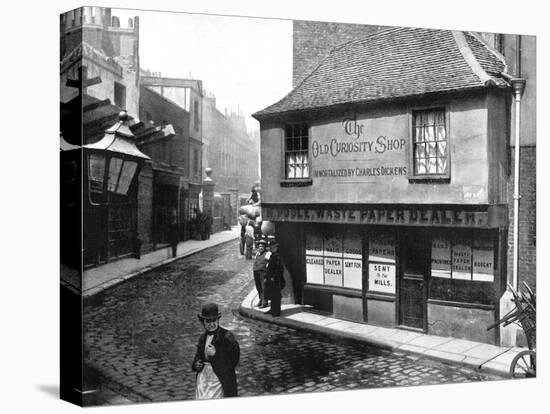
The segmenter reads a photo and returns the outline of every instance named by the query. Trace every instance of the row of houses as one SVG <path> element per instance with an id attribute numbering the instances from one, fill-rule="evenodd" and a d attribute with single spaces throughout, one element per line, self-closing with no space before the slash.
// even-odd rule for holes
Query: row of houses
<path id="1" fill-rule="evenodd" d="M 174 239 L 185 240 L 196 236 L 195 222 L 197 208 L 212 216 L 217 214 L 214 231 L 236 222 L 239 193 L 244 193 L 258 178 L 258 144 L 247 131 L 244 123 L 235 122 L 235 115 L 221 113 L 215 106 L 215 96 L 204 92 L 202 80 L 164 77 L 159 73 L 145 70 L 140 66 L 139 44 L 140 40 L 139 17 L 130 18 L 126 24 L 113 14 L 109 8 L 81 7 L 60 16 L 60 84 L 62 151 L 62 168 L 73 173 L 62 175 L 62 216 L 77 218 L 84 211 L 83 233 L 75 234 L 76 229 L 66 230 L 72 233 L 66 240 L 84 239 L 83 267 L 93 266 L 130 255 L 138 256 L 142 253 L 165 246 Z M 215 191 L 222 194 L 215 197 L 222 205 L 202 204 L 204 170 L 212 166 Z M 113 157 L 104 159 L 101 152 L 112 154 L 114 144 L 103 139 L 108 136 L 124 143 L 121 154 L 125 161 L 115 162 Z M 111 182 L 115 166 L 120 166 L 119 180 L 132 172 L 127 188 L 117 192 Z M 76 247 L 64 250 L 68 260 L 78 260 L 80 253 Z M 234 168 L 246 158 L 247 169 Z M 224 154 L 217 154 L 218 148 L 224 148 Z M 79 185 L 83 185 L 84 193 L 77 191 Z M 75 186 L 75 192 L 63 190 Z M 221 157 L 230 161 L 220 163 Z"/>

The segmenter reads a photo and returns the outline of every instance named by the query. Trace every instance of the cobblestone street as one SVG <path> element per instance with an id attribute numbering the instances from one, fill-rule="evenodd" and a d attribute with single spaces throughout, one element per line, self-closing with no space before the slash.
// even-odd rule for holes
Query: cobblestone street
<path id="1" fill-rule="evenodd" d="M 190 367 L 198 337 L 203 330 L 196 316 L 202 303 L 212 300 L 220 305 L 222 313 L 221 325 L 233 331 L 241 345 L 241 358 L 237 371 L 240 396 L 338 390 L 407 385 L 418 385 L 491 380 L 500 379 L 464 368 L 374 347 L 358 342 L 305 332 L 244 318 L 238 314 L 239 304 L 253 287 L 251 263 L 239 255 L 237 240 L 202 252 L 118 285 L 85 301 L 84 322 L 87 365 L 98 371 L 105 385 L 133 401 L 157 401 L 193 399 L 195 376 Z"/>

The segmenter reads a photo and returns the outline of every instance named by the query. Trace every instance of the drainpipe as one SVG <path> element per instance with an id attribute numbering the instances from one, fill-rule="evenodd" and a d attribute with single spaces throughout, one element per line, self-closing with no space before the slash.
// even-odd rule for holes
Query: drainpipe
<path id="1" fill-rule="evenodd" d="M 524 79 L 512 77 L 504 73 L 501 75 L 511 83 L 514 92 L 515 114 L 515 133 L 514 186 L 514 191 L 513 195 L 514 203 L 514 213 L 513 244 L 513 274 L 512 285 L 513 289 L 517 291 L 518 287 L 518 262 L 519 244 L 518 240 L 519 226 L 519 201 L 521 197 L 519 190 L 519 174 L 520 152 L 520 120 L 521 98 L 525 88 L 526 81 Z"/>

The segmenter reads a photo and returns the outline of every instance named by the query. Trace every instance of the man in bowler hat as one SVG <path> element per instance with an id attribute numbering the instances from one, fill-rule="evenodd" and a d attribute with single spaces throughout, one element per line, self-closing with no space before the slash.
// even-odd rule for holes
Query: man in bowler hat
<path id="1" fill-rule="evenodd" d="M 209 303 L 202 306 L 201 313 L 197 315 L 206 330 L 199 338 L 196 352 L 191 369 L 197 373 L 196 386 L 196 399 L 211 399 L 237 396 L 237 383 L 235 369 L 240 359 L 240 347 L 233 334 L 219 325 L 220 313 L 215 303 Z"/>
<path id="2" fill-rule="evenodd" d="M 266 249 L 267 243 L 264 239 L 260 239 L 257 244 L 258 244 L 258 248 L 253 266 L 253 273 L 256 289 L 258 293 L 259 300 L 256 306 L 261 308 L 265 308 L 268 306 L 264 291 L 265 278 L 267 269 L 268 258 Z"/>
<path id="3" fill-rule="evenodd" d="M 269 246 L 271 253 L 268 260 L 265 282 L 265 298 L 271 302 L 271 306 L 268 312 L 274 317 L 280 316 L 281 312 L 281 290 L 285 287 L 284 270 L 283 262 L 279 254 L 278 249 L 279 246 L 277 240 L 272 240 Z"/>

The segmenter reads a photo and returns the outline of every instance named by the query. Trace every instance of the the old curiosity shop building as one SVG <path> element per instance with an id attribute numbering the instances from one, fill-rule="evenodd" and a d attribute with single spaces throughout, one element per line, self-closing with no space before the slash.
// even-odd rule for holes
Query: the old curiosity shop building
<path id="1" fill-rule="evenodd" d="M 508 144 L 515 78 L 509 76 L 504 58 L 473 33 L 441 30 L 392 28 L 335 47 L 330 54 L 283 99 L 253 115 L 261 122 L 262 218 L 274 222 L 282 253 L 294 285 L 296 301 L 343 318 L 381 326 L 394 327 L 497 344 L 501 342 L 499 330 L 485 329 L 500 317 L 501 300 L 506 288 L 507 245 L 509 225 L 506 186 L 510 176 Z"/>

